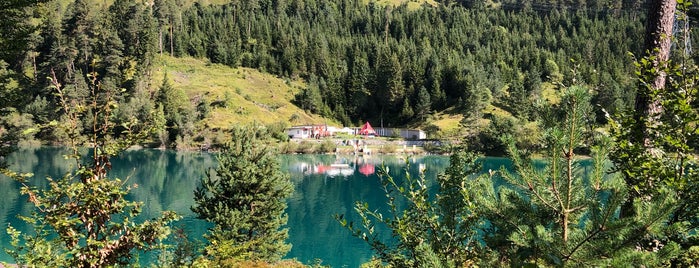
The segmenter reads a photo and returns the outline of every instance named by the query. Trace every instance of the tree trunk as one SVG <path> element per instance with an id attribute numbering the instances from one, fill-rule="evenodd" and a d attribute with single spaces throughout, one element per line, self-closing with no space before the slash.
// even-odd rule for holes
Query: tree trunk
<path id="1" fill-rule="evenodd" d="M 672 40 L 672 33 L 677 3 L 676 0 L 650 0 L 646 28 L 644 47 L 645 51 L 643 56 L 649 56 L 654 57 L 653 64 L 653 68 L 659 69 L 668 62 Z M 644 85 L 639 85 L 635 101 L 635 111 L 634 118 L 636 122 L 633 130 L 632 142 L 643 144 L 647 151 L 653 153 L 652 138 L 651 132 L 647 127 L 657 125 L 660 113 L 663 111 L 660 98 L 651 99 L 650 93 Z M 651 90 L 661 90 L 665 88 L 666 74 L 660 69 L 657 75 L 651 83 Z M 632 217 L 635 213 L 633 206 L 633 198 L 628 198 L 621 208 L 620 217 Z"/>
<path id="2" fill-rule="evenodd" d="M 672 32 L 677 2 L 674 0 L 651 0 L 648 10 L 648 18 L 646 28 L 644 47 L 646 56 L 655 56 L 653 63 L 655 68 L 661 68 L 661 64 L 665 64 L 669 58 L 672 41 Z M 647 147 L 651 146 L 650 136 L 647 130 L 646 125 L 640 122 L 648 121 L 649 125 L 653 125 L 657 115 L 662 112 L 662 107 L 659 99 L 651 100 L 649 94 L 642 86 L 636 96 L 636 119 L 640 128 L 637 137 L 642 140 L 643 144 Z M 666 75 L 664 72 L 660 71 L 651 84 L 652 90 L 660 90 L 665 87 Z"/>
<path id="3" fill-rule="evenodd" d="M 158 40 L 159 40 L 158 44 L 159 48 L 159 53 L 161 57 L 163 53 L 163 37 L 162 28 L 159 28 L 158 34 L 159 32 Z"/>
<path id="4" fill-rule="evenodd" d="M 174 39 L 173 34 L 173 24 L 171 21 L 169 29 L 170 31 L 170 56 L 174 57 L 175 56 L 174 52 L 174 48 L 173 39 Z"/>

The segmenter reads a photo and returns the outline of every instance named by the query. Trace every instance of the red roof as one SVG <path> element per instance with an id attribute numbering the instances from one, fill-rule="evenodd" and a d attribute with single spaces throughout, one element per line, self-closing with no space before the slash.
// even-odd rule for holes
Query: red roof
<path id="1" fill-rule="evenodd" d="M 359 132 L 360 135 L 376 135 L 376 133 L 372 126 L 371 126 L 369 122 L 366 122 L 362 127 Z"/>

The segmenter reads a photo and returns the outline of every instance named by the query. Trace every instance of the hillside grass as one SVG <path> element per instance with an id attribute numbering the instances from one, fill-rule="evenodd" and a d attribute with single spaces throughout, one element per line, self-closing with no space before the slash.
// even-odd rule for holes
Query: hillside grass
<path id="1" fill-rule="evenodd" d="M 200 98 L 204 98 L 213 104 L 209 116 L 200 122 L 209 128 L 229 129 L 232 125 L 255 123 L 261 124 L 284 123 L 288 125 L 335 123 L 335 121 L 307 113 L 292 103 L 295 94 L 301 91 L 306 85 L 301 81 L 293 81 L 281 78 L 249 68 L 233 68 L 219 64 L 212 64 L 206 60 L 188 57 L 178 58 L 167 56 L 158 57 L 152 83 L 155 88 L 162 84 L 162 80 L 166 73 L 168 78 L 175 88 L 183 90 L 194 106 Z"/>
<path id="2" fill-rule="evenodd" d="M 433 136 L 429 138 L 452 139 L 457 139 L 476 134 L 490 125 L 490 116 L 519 120 L 508 111 L 496 105 L 488 104 L 481 112 L 485 116 L 484 118 L 470 119 L 467 118 L 453 107 L 447 109 L 442 111 L 435 112 L 427 117 L 427 120 L 409 127 L 424 129 L 433 129 L 433 133 L 436 137 Z M 561 100 L 561 96 L 557 86 L 548 82 L 543 82 L 541 88 L 541 99 L 549 104 L 554 105 L 559 104 Z M 525 122 L 521 127 L 530 133 L 538 132 L 538 123 L 534 122 Z"/>

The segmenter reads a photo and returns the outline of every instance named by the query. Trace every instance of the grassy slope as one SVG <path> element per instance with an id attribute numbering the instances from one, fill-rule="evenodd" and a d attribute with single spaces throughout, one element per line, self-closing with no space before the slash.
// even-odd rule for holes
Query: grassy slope
<path id="1" fill-rule="evenodd" d="M 216 107 L 212 108 L 210 115 L 202 122 L 210 128 L 219 128 L 226 129 L 235 124 L 255 123 L 271 123 L 284 122 L 289 125 L 306 124 L 337 123 L 331 120 L 307 113 L 290 102 L 296 93 L 306 86 L 302 82 L 285 80 L 253 69 L 245 68 L 232 68 L 218 64 L 210 64 L 206 61 L 189 57 L 177 58 L 164 56 L 159 59 L 155 69 L 153 85 L 161 85 L 165 71 L 175 88 L 182 89 L 191 101 L 203 97 L 212 102 L 223 101 L 227 93 L 230 98 L 228 108 Z M 297 120 L 289 121 L 295 113 Z"/>
<path id="2" fill-rule="evenodd" d="M 478 131 L 487 128 L 491 119 L 482 118 L 468 123 L 468 128 L 465 128 L 461 123 L 465 116 L 458 112 L 453 108 L 449 108 L 443 111 L 436 112 L 429 116 L 426 121 L 410 127 L 426 129 L 431 126 L 439 128 L 437 135 L 443 138 L 459 138 L 473 134 Z M 557 90 L 555 85 L 548 82 L 543 82 L 542 87 L 541 99 L 551 104 L 556 104 L 560 102 L 560 91 Z M 490 104 L 483 109 L 482 113 L 500 117 L 511 118 L 515 118 L 511 113 L 497 106 Z M 529 129 L 536 129 L 536 123 L 529 122 L 522 127 Z"/>

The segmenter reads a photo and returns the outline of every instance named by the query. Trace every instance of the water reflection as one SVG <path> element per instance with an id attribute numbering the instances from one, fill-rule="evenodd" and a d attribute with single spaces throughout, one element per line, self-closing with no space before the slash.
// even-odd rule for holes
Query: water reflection
<path id="1" fill-rule="evenodd" d="M 357 267 L 370 258 L 371 252 L 364 242 L 352 236 L 333 219 L 334 214 L 344 214 L 349 221 L 359 221 L 354 212 L 353 207 L 356 201 L 366 202 L 380 211 L 386 211 L 385 198 L 376 171 L 383 166 L 387 167 L 391 175 L 399 179 L 403 176 L 406 162 L 410 163 L 409 171 L 414 175 L 424 168 L 426 178 L 431 182 L 448 166 L 448 157 L 431 156 L 406 159 L 400 157 L 313 155 L 281 155 L 279 158 L 283 169 L 287 170 L 295 186 L 295 192 L 288 201 L 288 215 L 289 241 L 293 246 L 287 257 L 306 262 L 322 259 L 323 263 L 335 267 Z M 153 218 L 165 210 L 172 210 L 185 217 L 174 226 L 183 228 L 193 237 L 201 237 L 210 225 L 195 218 L 190 210 L 193 200 L 193 191 L 206 170 L 216 166 L 216 156 L 204 153 L 151 150 L 135 150 L 126 152 L 113 161 L 112 178 L 117 177 L 135 187 L 127 197 L 144 203 L 141 219 Z M 57 177 L 72 169 L 76 164 L 61 157 L 69 152 L 61 148 L 23 149 L 8 158 L 14 170 L 35 173 L 28 183 L 41 187 L 46 187 L 46 176 Z M 33 208 L 27 201 L 26 197 L 19 194 L 19 184 L 5 177 L 0 177 L 0 221 L 5 227 L 9 223 L 23 231 L 29 231 L 16 216 L 29 214 Z M 0 244 L 3 248 L 9 245 L 9 237 L 0 229 Z M 0 261 L 11 261 L 3 250 L 0 254 Z M 390 232 L 381 232 L 386 240 L 390 239 Z"/>
<path id="2" fill-rule="evenodd" d="M 318 174 L 323 174 L 332 177 L 346 177 L 353 176 L 357 172 L 367 177 L 375 173 L 377 165 L 381 165 L 385 160 L 385 157 L 369 156 L 356 156 L 336 156 L 333 158 L 322 159 L 312 158 L 311 159 L 295 161 L 289 169 L 290 172 L 300 172 L 305 175 Z"/>

